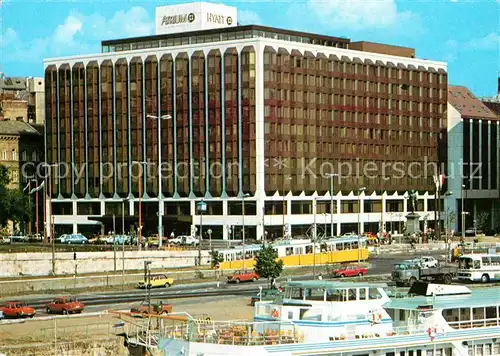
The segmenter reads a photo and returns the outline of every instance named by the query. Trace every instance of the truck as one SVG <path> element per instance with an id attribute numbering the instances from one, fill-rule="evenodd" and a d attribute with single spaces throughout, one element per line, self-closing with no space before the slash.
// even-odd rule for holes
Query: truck
<path id="1" fill-rule="evenodd" d="M 411 260 L 409 261 L 404 261 L 395 265 L 391 277 L 392 277 L 392 281 L 396 283 L 396 286 L 412 286 L 415 282 L 424 280 L 441 282 L 446 284 L 450 284 L 457 273 L 457 266 L 441 266 L 425 268 L 415 261 Z"/>

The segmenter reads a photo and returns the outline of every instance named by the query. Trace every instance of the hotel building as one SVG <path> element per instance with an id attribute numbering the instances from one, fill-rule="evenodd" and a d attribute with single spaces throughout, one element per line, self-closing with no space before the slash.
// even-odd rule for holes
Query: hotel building
<path id="1" fill-rule="evenodd" d="M 57 231 L 82 232 L 91 226 L 110 231 L 115 216 L 117 233 L 121 231 L 122 213 L 125 232 L 137 225 L 140 194 L 144 235 L 158 232 L 158 211 L 166 236 L 175 228 L 176 234 L 187 234 L 191 224 L 211 229 L 213 238 L 239 237 L 243 225 L 249 238 L 305 234 L 316 220 L 320 233 L 328 235 L 356 231 L 401 230 L 409 207 L 408 192 L 415 189 L 418 199 L 415 209 L 421 216 L 423 226 L 435 220 L 433 165 L 445 174 L 447 157 L 447 68 L 445 63 L 415 58 L 414 49 L 251 25 L 238 27 L 236 8 L 205 3 L 196 3 L 156 8 L 156 36 L 102 41 L 102 53 L 45 60 L 46 108 L 46 157 L 49 164 L 62 163 L 75 169 L 66 171 L 60 164 L 52 172 L 52 210 Z M 203 199 L 207 204 L 207 211 L 200 217 L 196 203 Z M 159 160 L 163 169 L 159 175 Z"/>

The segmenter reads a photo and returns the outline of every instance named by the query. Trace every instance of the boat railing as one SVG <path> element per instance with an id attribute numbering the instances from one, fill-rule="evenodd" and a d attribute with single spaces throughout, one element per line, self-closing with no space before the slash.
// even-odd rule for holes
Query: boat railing
<path id="1" fill-rule="evenodd" d="M 198 321 L 195 320 L 181 325 L 175 325 L 162 328 L 161 334 L 162 337 L 194 342 L 234 345 L 272 345 L 297 343 L 304 340 L 304 334 L 296 326 L 291 323 L 273 322 L 236 322 L 232 321 L 224 322 L 202 320 Z"/>

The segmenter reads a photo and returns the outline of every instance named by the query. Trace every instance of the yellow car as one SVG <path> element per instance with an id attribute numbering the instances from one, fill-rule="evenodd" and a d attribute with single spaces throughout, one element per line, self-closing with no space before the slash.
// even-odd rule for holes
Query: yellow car
<path id="1" fill-rule="evenodd" d="M 174 284 L 174 280 L 171 278 L 167 277 L 167 275 L 163 274 L 159 274 L 155 275 L 151 275 L 150 284 L 149 283 L 149 288 L 161 287 L 165 287 L 167 288 Z M 146 280 L 139 282 L 137 286 L 139 288 L 145 288 L 147 284 L 148 284 Z"/>

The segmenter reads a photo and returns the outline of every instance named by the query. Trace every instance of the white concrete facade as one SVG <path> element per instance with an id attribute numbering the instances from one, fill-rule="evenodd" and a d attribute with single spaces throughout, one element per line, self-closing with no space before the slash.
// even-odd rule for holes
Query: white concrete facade
<path id="1" fill-rule="evenodd" d="M 165 54 L 171 54 L 174 59 L 180 54 L 187 53 L 190 59 L 195 51 L 203 51 L 206 57 L 212 49 L 219 49 L 222 53 L 229 48 L 235 48 L 240 54 L 244 47 L 252 46 L 256 54 L 255 71 L 256 121 L 256 191 L 254 196 L 246 198 L 246 202 L 256 202 L 256 214 L 244 216 L 245 226 L 252 226 L 256 228 L 256 237 L 261 238 L 264 234 L 265 226 L 281 226 L 283 222 L 283 215 L 264 215 L 264 206 L 266 201 L 283 201 L 282 193 L 278 192 L 272 197 L 265 195 L 265 164 L 264 107 L 264 73 L 263 66 L 264 48 L 268 46 L 276 49 L 283 48 L 289 51 L 311 52 L 316 56 L 320 55 L 341 57 L 346 56 L 352 60 L 355 57 L 373 62 L 381 61 L 385 64 L 391 62 L 397 65 L 423 67 L 427 70 L 432 69 L 446 71 L 446 63 L 365 52 L 260 37 L 248 39 L 232 40 L 221 42 L 186 45 L 163 48 L 155 48 L 52 59 L 45 60 L 45 67 L 52 65 L 58 67 L 64 64 L 69 64 L 71 68 L 77 63 L 83 63 L 85 67 L 91 61 L 96 61 L 99 65 L 105 60 L 111 60 L 114 66 L 119 59 L 125 59 L 128 63 L 135 57 L 139 57 L 143 60 L 152 55 L 159 59 Z M 404 221 L 408 210 L 405 200 L 407 192 L 389 196 L 386 192 L 381 195 L 371 194 L 365 197 L 364 193 L 359 197 L 352 192 L 344 196 L 339 193 L 334 196 L 337 210 L 333 217 L 337 235 L 341 232 L 341 224 L 361 222 L 361 231 L 363 231 L 363 223 L 385 223 L 389 221 Z M 320 200 L 330 201 L 330 193 L 322 197 L 317 197 L 316 193 L 306 197 L 304 193 L 294 196 L 286 192 L 287 212 L 284 218 L 286 224 L 291 225 L 291 233 L 294 234 L 294 225 L 311 225 L 314 220 L 314 214 L 295 215 L 291 213 L 291 201 L 313 201 L 316 197 Z M 228 215 L 228 202 L 241 200 L 237 197 L 210 197 L 209 201 L 223 201 L 223 215 L 203 215 L 203 224 L 216 226 L 243 225 L 243 217 Z M 357 199 L 382 201 L 382 213 L 340 213 L 340 201 Z M 80 200 L 75 198 L 67 199 L 60 197 L 53 202 L 73 202 L 73 215 L 55 215 L 54 224 L 71 224 L 76 234 L 79 224 L 96 224 L 88 216 L 76 214 L 76 205 Z M 155 197 L 144 197 L 142 202 L 157 202 L 161 207 L 158 211 L 164 211 L 164 204 L 170 201 L 181 202 L 190 202 L 193 224 L 200 225 L 200 216 L 195 213 L 195 202 L 202 198 L 165 198 L 160 200 Z M 435 199 L 431 192 L 418 196 L 424 202 L 424 210 L 418 212 L 423 220 L 434 220 L 434 214 L 427 211 L 428 201 Z M 403 201 L 404 210 L 394 214 L 387 212 L 385 202 L 389 199 Z M 117 203 L 119 199 L 88 199 L 84 202 L 101 202 L 101 215 L 104 215 L 106 203 Z M 331 224 L 331 215 L 316 214 L 316 223 L 321 224 Z M 131 216 L 133 212 L 133 205 L 138 199 L 132 196 L 129 202 Z M 228 231 L 223 228 L 223 238 L 228 239 Z M 225 71 L 221 71 L 222 78 Z M 168 236 L 168 230 L 164 234 Z"/>

